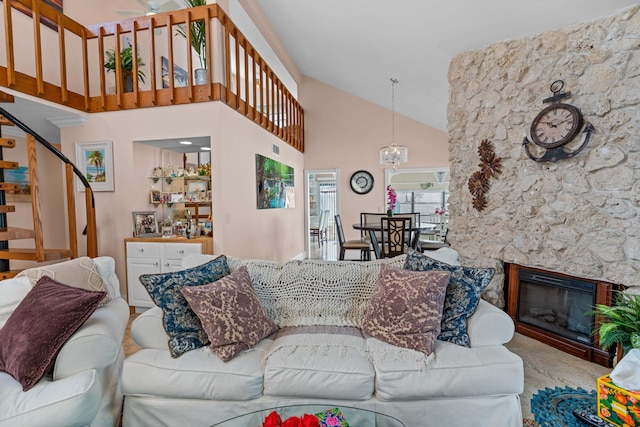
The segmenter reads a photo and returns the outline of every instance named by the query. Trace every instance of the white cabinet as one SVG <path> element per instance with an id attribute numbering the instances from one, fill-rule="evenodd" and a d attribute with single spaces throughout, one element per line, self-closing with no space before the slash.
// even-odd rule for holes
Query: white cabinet
<path id="1" fill-rule="evenodd" d="M 130 307 L 140 307 L 147 308 L 155 305 L 144 287 L 139 280 L 141 274 L 155 274 L 176 271 L 181 268 L 181 261 L 184 256 L 190 253 L 212 253 L 212 238 L 202 237 L 197 239 L 155 239 L 133 238 L 125 239 L 125 250 L 127 273 L 127 294 Z"/>

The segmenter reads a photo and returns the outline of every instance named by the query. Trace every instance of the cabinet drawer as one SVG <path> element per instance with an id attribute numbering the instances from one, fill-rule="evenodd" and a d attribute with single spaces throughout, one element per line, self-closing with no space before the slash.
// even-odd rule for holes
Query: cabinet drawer
<path id="1" fill-rule="evenodd" d="M 201 254 L 201 244 L 197 243 L 172 243 L 163 245 L 164 257 L 162 258 L 169 260 L 181 260 L 186 254 L 193 253 Z"/>
<path id="2" fill-rule="evenodd" d="M 160 244 L 156 243 L 130 242 L 127 242 L 127 258 L 145 258 L 160 259 Z"/>

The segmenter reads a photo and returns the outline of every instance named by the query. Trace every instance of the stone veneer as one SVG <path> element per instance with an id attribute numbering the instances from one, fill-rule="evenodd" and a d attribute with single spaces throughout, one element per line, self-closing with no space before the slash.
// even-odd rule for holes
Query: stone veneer
<path id="1" fill-rule="evenodd" d="M 640 290 L 640 60 L 640 7 L 635 6 L 614 16 L 551 31 L 517 40 L 504 41 L 481 50 L 463 53 L 454 58 L 449 68 L 450 98 L 448 108 L 451 172 L 449 241 L 459 252 L 464 265 L 496 267 L 497 273 L 485 295 L 487 299 L 502 308 L 504 279 L 502 263 L 508 262 L 632 286 Z M 534 162 L 527 157 L 522 142 L 538 112 L 546 106 L 542 100 L 552 95 L 548 87 L 557 79 L 565 80 L 564 90 L 573 94 L 564 101 L 578 107 L 596 130 L 586 148 L 574 158 L 548 163 Z M 477 148 L 484 138 L 492 142 L 496 155 L 502 158 L 502 173 L 491 180 L 486 209 L 479 212 L 472 207 L 472 198 L 467 188 L 468 179 L 479 163 Z M 578 146 L 581 139 L 579 135 L 570 146 Z"/>

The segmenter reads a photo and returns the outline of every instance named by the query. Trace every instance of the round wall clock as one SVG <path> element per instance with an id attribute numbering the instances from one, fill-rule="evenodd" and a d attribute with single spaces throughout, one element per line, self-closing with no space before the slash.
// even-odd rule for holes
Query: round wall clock
<path id="1" fill-rule="evenodd" d="M 361 170 L 354 172 L 350 179 L 350 184 L 351 188 L 355 193 L 360 194 L 365 194 L 369 193 L 372 189 L 374 184 L 374 180 L 372 174 L 365 170 Z"/>
<path id="2" fill-rule="evenodd" d="M 572 105 L 561 103 L 555 103 L 543 109 L 535 118 L 532 123 L 530 132 L 533 142 L 542 147 L 547 148 L 555 148 L 563 145 L 574 139 L 581 130 L 583 123 L 583 118 L 579 109 Z"/>

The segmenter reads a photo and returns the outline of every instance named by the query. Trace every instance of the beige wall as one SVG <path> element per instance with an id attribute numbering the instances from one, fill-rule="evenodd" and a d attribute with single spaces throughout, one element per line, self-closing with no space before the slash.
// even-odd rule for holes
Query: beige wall
<path id="1" fill-rule="evenodd" d="M 379 148 L 391 144 L 392 134 L 392 116 L 391 111 L 310 78 L 306 78 L 299 87 L 300 101 L 305 111 L 305 169 L 316 169 L 339 168 L 341 176 L 339 187 L 341 197 L 339 202 L 340 212 L 345 228 L 346 239 L 359 238 L 359 234 L 348 225 L 359 221 L 359 212 L 384 212 L 386 200 L 384 181 L 384 168 L 379 162 Z M 407 146 L 409 150 L 409 161 L 400 168 L 440 167 L 449 165 L 447 134 L 396 113 L 395 122 L 395 137 L 397 144 Z M 356 170 L 365 169 L 372 173 L 375 181 L 373 190 L 368 195 L 358 195 L 351 191 L 349 184 L 350 177 Z M 385 79 L 381 79 L 381 85 L 386 84 Z M 402 90 L 400 83 L 395 90 Z"/>
<path id="2" fill-rule="evenodd" d="M 150 176 L 152 167 L 159 161 L 154 155 L 142 156 L 133 141 L 141 140 L 196 136 L 210 136 L 212 143 L 212 169 L 214 252 L 245 258 L 257 258 L 273 260 L 286 260 L 300 255 L 304 250 L 303 155 L 248 120 L 222 103 L 202 103 L 190 105 L 96 114 L 90 115 L 86 126 L 62 129 L 62 148 L 68 157 L 75 160 L 75 142 L 113 140 L 114 156 L 115 192 L 95 192 L 97 215 L 99 254 L 116 258 L 117 273 L 124 289 L 125 277 L 124 238 L 132 236 L 132 223 L 131 212 L 154 209 L 149 202 Z M 259 211 L 256 207 L 255 153 L 274 158 L 294 168 L 296 187 L 296 207 L 292 209 L 275 209 Z M 271 155 L 271 143 L 280 144 L 280 157 Z M 78 207 L 80 217 L 84 218 L 84 205 Z"/>

